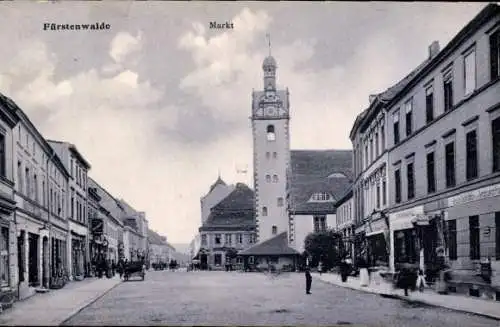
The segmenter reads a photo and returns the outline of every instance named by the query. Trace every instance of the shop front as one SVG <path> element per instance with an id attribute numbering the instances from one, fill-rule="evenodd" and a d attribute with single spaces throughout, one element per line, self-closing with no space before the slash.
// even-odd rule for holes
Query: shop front
<path id="1" fill-rule="evenodd" d="M 389 228 L 386 214 L 382 211 L 374 211 L 367 220 L 364 226 L 364 232 L 366 247 L 366 260 L 370 267 L 389 267 Z"/>

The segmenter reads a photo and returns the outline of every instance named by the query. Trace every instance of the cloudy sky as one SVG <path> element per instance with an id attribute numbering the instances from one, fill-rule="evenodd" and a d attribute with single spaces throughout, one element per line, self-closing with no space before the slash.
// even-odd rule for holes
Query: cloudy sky
<path id="1" fill-rule="evenodd" d="M 210 2 L 81 2 L 33 3 L 23 2 L 0 2 L 1 21 L 0 38 L 0 91 L 12 98 L 28 115 L 45 137 L 74 143 L 92 165 L 91 176 L 116 197 L 124 199 L 138 210 L 146 211 L 151 228 L 167 236 L 171 243 L 187 243 L 192 239 L 200 223 L 200 199 L 217 177 L 219 169 L 227 183 L 244 182 L 252 186 L 252 144 L 250 124 L 251 91 L 262 87 L 261 63 L 268 52 L 266 33 L 271 33 L 272 52 L 278 63 L 278 85 L 289 87 L 291 103 L 291 143 L 293 149 L 351 149 L 348 135 L 356 115 L 367 106 L 369 94 L 382 91 L 403 77 L 426 58 L 429 44 L 437 39 L 442 47 L 486 4 L 476 3 L 280 3 L 240 2 L 219 4 Z M 96 22 L 110 23 L 111 29 L 103 31 L 43 31 L 43 23 L 71 24 Z M 210 21 L 234 23 L 233 30 L 209 30 Z M 248 174 L 238 174 L 236 169 L 246 167 Z"/>

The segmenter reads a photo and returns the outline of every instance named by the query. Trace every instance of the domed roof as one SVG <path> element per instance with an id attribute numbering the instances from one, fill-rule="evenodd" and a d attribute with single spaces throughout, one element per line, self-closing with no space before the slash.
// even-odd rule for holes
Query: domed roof
<path id="1" fill-rule="evenodd" d="M 263 67 L 266 67 L 271 66 L 276 67 L 277 65 L 276 61 L 273 56 L 269 56 L 265 58 L 263 62 Z"/>

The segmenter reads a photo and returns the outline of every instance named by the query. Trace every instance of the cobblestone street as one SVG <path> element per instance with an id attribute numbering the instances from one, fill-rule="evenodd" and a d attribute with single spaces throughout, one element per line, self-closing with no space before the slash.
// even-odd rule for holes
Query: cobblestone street
<path id="1" fill-rule="evenodd" d="M 148 273 L 144 282 L 136 280 L 123 283 L 67 321 L 64 325 L 235 325 L 328 325 L 343 324 L 373 326 L 499 326 L 498 321 L 439 308 L 408 304 L 403 301 L 340 287 L 317 280 L 313 280 L 312 295 L 305 295 L 303 274 L 293 273 L 271 277 L 260 273 L 218 272 L 178 272 L 154 271 Z"/>

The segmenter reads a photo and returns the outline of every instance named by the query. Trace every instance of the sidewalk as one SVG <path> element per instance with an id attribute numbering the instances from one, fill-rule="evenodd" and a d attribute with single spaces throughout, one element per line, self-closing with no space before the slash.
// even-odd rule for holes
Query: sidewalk
<path id="1" fill-rule="evenodd" d="M 51 290 L 47 293 L 39 293 L 23 301 L 15 302 L 13 307 L 0 314 L 0 325 L 36 325 L 40 326 L 55 325 L 59 325 L 82 309 L 94 302 L 120 283 L 122 281 L 116 276 L 110 279 L 106 278 L 100 279 L 93 278 L 84 280 L 79 282 L 70 282 L 64 288 L 57 290 Z"/>
<path id="2" fill-rule="evenodd" d="M 400 289 L 394 289 L 391 283 L 383 280 L 371 281 L 368 287 L 361 287 L 359 278 L 350 276 L 347 282 L 343 283 L 339 275 L 334 273 L 323 273 L 320 277 L 319 273 L 312 273 L 313 277 L 322 281 L 339 286 L 382 295 L 383 296 L 388 296 L 411 302 L 423 303 L 427 305 L 436 306 L 458 311 L 475 314 L 498 320 L 500 320 L 500 302 L 467 297 L 463 295 L 451 295 L 453 294 L 443 295 L 439 294 L 428 288 L 422 292 L 410 292 L 408 296 L 404 296 L 404 290 Z"/>

